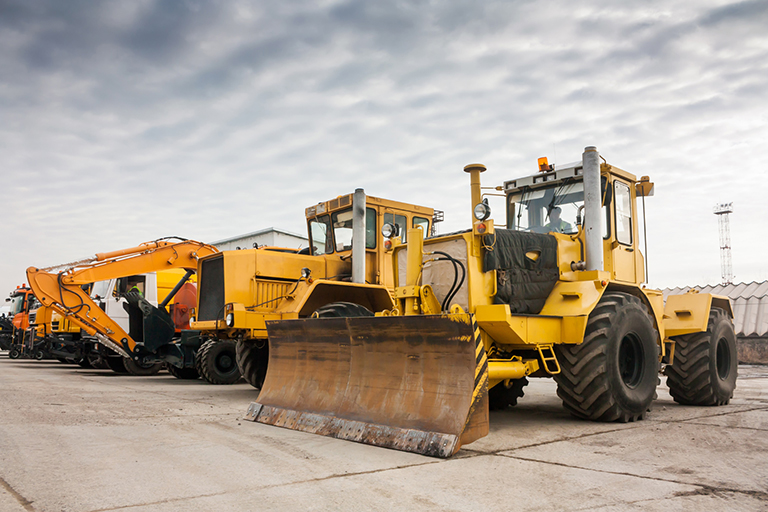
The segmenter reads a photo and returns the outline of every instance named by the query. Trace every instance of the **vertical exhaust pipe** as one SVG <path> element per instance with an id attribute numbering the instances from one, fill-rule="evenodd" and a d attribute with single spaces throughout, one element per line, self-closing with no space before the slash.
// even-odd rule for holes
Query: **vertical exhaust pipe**
<path id="1" fill-rule="evenodd" d="M 464 171 L 470 174 L 471 200 L 470 210 L 473 211 L 476 205 L 482 201 L 480 173 L 485 172 L 487 169 L 485 165 L 477 163 L 475 164 L 470 164 L 464 167 Z M 472 213 L 471 218 L 471 224 L 473 225 L 476 219 Z"/>
<path id="2" fill-rule="evenodd" d="M 366 196 L 363 188 L 357 188 L 354 193 L 352 203 L 353 217 L 352 256 L 352 282 L 357 283 L 365 283 L 366 263 Z"/>
<path id="3" fill-rule="evenodd" d="M 603 243 L 600 220 L 602 205 L 602 200 L 600 188 L 600 171 L 599 154 L 595 146 L 587 146 L 584 151 L 582 158 L 584 185 L 585 216 L 584 221 L 586 270 L 604 270 L 603 251 Z"/>

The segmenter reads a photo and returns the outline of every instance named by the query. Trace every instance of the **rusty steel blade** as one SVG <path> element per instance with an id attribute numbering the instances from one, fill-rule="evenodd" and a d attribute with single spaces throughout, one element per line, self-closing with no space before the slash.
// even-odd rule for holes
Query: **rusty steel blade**
<path id="1" fill-rule="evenodd" d="M 487 358 L 471 315 L 447 315 L 443 316 L 418 316 L 305 319 L 267 322 L 270 346 L 268 372 L 257 403 L 251 403 L 245 419 L 298 430 L 433 456 L 448 457 L 456 452 L 460 447 L 488 434 L 487 375 Z"/>

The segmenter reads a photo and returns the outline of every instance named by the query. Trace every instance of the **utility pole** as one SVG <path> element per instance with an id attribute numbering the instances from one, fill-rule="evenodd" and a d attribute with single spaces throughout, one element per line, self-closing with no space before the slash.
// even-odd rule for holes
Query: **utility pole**
<path id="1" fill-rule="evenodd" d="M 722 285 L 728 285 L 733 283 L 733 274 L 731 258 L 730 233 L 729 220 L 729 214 L 733 212 L 732 203 L 719 203 L 714 208 L 714 214 L 718 216 L 720 243 L 721 269 Z"/>

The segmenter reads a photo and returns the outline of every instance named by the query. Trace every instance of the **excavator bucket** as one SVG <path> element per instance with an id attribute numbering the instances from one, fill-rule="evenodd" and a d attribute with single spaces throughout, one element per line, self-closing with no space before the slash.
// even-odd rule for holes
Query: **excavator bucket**
<path id="1" fill-rule="evenodd" d="M 462 446 L 488 434 L 488 372 L 487 357 L 472 315 L 458 314 L 441 316 L 405 316 L 303 319 L 267 322 L 269 341 L 269 361 L 267 373 L 258 401 L 251 404 L 245 419 L 282 427 L 437 457 L 450 457 Z"/>

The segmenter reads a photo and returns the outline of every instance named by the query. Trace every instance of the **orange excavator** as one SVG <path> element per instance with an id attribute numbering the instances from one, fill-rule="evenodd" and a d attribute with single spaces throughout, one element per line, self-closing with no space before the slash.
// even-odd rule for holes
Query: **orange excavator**
<path id="1" fill-rule="evenodd" d="M 127 249 L 97 254 L 92 258 L 59 266 L 42 269 L 29 266 L 27 273 L 31 289 L 42 305 L 80 327 L 96 349 L 107 358 L 112 370 L 139 375 L 156 374 L 164 365 L 177 378 L 196 378 L 198 374 L 195 355 L 204 341 L 196 331 L 180 331 L 179 327 L 188 326 L 188 313 L 196 298 L 195 288 L 189 281 L 196 270 L 198 258 L 219 252 L 215 247 L 196 241 L 181 239 L 160 239 Z M 144 295 L 150 291 L 147 276 L 175 274 L 181 278 L 164 297 Z M 109 308 L 113 303 L 122 305 L 128 316 L 125 322 L 118 321 L 115 307 Z M 95 283 L 91 292 L 82 285 Z"/>

